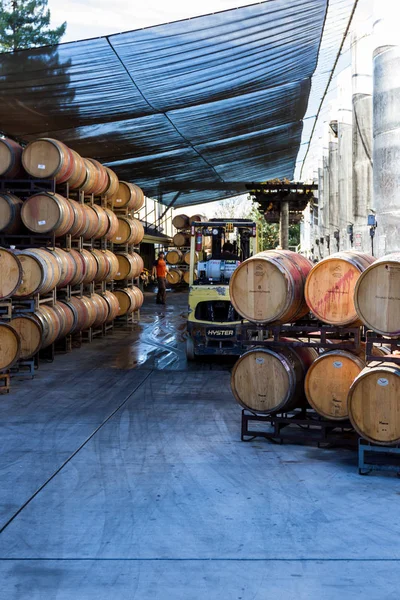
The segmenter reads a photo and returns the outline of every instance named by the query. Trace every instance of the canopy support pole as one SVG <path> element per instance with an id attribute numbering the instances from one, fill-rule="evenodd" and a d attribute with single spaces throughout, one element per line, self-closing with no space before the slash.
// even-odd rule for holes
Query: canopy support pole
<path id="1" fill-rule="evenodd" d="M 289 202 L 288 198 L 284 199 L 280 202 L 280 227 L 279 231 L 280 235 L 280 245 L 283 250 L 289 250 Z"/>

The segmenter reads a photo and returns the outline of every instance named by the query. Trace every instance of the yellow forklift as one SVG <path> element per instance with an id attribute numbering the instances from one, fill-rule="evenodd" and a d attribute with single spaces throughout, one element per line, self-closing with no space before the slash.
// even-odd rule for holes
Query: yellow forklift
<path id="1" fill-rule="evenodd" d="M 212 219 L 206 222 L 195 221 L 191 223 L 189 298 L 186 351 L 188 360 L 194 360 L 200 355 L 240 355 L 244 351 L 239 339 L 241 319 L 232 306 L 229 293 L 229 281 L 232 274 L 239 264 L 257 252 L 257 226 L 255 222 L 244 219 Z"/>

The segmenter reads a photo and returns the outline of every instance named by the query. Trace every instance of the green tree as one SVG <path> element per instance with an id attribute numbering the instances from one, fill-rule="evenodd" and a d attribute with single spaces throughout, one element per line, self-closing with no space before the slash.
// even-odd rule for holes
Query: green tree
<path id="1" fill-rule="evenodd" d="M 66 30 L 66 22 L 54 29 L 50 29 L 50 11 L 48 8 L 48 0 L 0 0 L 0 51 L 13 51 L 34 47 L 58 44 Z"/>

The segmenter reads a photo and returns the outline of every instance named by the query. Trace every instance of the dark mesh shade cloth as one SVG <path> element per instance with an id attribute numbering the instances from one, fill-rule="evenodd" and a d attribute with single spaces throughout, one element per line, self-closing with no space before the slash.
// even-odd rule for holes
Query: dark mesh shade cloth
<path id="1" fill-rule="evenodd" d="M 262 181 L 273 177 L 292 178 L 302 132 L 302 121 L 307 107 L 311 78 L 316 66 L 327 5 L 326 0 L 271 0 L 253 5 L 210 15 L 116 35 L 9 54 L 0 54 L 0 130 L 24 142 L 42 136 L 55 137 L 65 142 L 84 156 L 94 157 L 114 169 L 120 178 L 138 183 L 149 197 L 159 197 L 166 205 L 175 198 L 174 182 L 187 182 L 187 187 L 175 201 L 174 206 L 211 201 L 234 195 L 233 189 L 202 191 L 190 188 L 191 182 Z"/>

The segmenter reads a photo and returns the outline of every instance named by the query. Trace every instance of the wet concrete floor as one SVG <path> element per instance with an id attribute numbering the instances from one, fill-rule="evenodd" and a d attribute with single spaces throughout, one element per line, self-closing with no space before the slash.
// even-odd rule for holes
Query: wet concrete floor
<path id="1" fill-rule="evenodd" d="M 186 294 L 169 293 L 167 307 L 156 306 L 152 295 L 147 296 L 140 327 L 132 331 L 117 330 L 112 336 L 55 358 L 55 363 L 42 365 L 33 381 L 16 382 L 10 395 L 1 397 L 0 468 L 0 599 L 12 600 L 233 600 L 398 598 L 400 547 L 398 512 L 400 504 L 400 482 L 395 476 L 358 476 L 354 450 L 330 449 L 291 445 L 277 446 L 262 440 L 240 442 L 240 409 L 229 392 L 230 361 L 211 360 L 187 364 L 184 349 Z"/>

